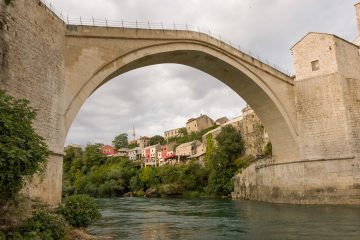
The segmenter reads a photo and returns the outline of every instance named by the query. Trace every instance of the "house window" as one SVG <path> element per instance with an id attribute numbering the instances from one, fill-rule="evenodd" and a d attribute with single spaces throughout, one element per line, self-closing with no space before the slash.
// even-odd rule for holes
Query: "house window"
<path id="1" fill-rule="evenodd" d="M 312 71 L 316 71 L 320 69 L 319 64 L 319 60 L 316 60 L 311 62 L 312 70 Z"/>

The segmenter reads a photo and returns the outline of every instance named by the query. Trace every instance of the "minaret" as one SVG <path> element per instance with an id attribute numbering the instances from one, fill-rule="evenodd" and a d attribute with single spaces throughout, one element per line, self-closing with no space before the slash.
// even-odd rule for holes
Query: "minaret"
<path id="1" fill-rule="evenodd" d="M 133 139 L 134 142 L 136 140 L 136 136 L 134 124 L 133 125 L 132 133 Z"/>

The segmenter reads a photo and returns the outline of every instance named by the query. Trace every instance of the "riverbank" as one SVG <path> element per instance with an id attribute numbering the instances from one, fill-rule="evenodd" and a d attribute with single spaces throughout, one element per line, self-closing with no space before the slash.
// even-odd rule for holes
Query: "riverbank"
<path id="1" fill-rule="evenodd" d="M 84 195 L 75 195 L 65 199 L 61 205 L 52 205 L 33 200 L 20 194 L 17 197 L 0 205 L 0 240 L 28 240 L 33 239 L 74 240 L 87 240 L 106 239 L 93 236 L 86 232 L 85 228 L 100 219 L 101 215 L 96 204 L 92 198 Z"/>

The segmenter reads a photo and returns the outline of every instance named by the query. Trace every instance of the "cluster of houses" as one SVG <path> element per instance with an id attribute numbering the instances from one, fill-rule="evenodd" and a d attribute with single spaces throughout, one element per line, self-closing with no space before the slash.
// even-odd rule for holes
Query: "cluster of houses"
<path id="1" fill-rule="evenodd" d="M 164 132 L 164 137 L 167 143 L 162 145 L 158 144 L 149 146 L 150 138 L 144 136 L 130 143 L 139 146 L 131 149 L 124 148 L 120 149 L 116 149 L 108 145 L 103 146 L 99 151 L 108 156 L 118 156 L 127 157 L 133 161 L 141 161 L 144 166 L 155 166 L 182 164 L 192 159 L 196 159 L 202 164 L 206 153 L 206 147 L 208 136 L 211 135 L 214 139 L 221 131 L 223 126 L 231 125 L 241 134 L 244 141 L 246 150 L 245 154 L 256 156 L 262 155 L 265 147 L 269 140 L 269 138 L 259 119 L 253 110 L 248 106 L 242 110 L 242 115 L 230 120 L 224 117 L 214 121 L 206 115 L 200 115 L 199 117 L 189 119 L 186 123 L 186 130 L 187 134 L 198 132 L 211 127 L 217 126 L 217 127 L 203 135 L 201 141 L 195 140 L 178 145 L 172 140 L 182 136 L 184 133 L 185 128 L 178 128 L 170 130 Z"/>

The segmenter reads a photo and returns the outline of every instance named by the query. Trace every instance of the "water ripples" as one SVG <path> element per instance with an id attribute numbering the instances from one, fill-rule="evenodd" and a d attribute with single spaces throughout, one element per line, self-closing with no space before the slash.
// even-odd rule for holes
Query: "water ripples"
<path id="1" fill-rule="evenodd" d="M 333 239 L 356 240 L 360 239 L 360 207 L 330 206 L 307 206 L 261 203 L 257 202 L 205 199 L 196 199 L 192 200 L 186 199 L 122 198 L 114 199 L 99 199 L 98 202 L 102 209 L 103 219 L 88 230 L 99 235 L 111 236 L 115 239 L 149 240 L 168 239 L 215 240 L 230 239 L 259 240 L 268 239 L 272 240 L 289 239 L 312 239 L 323 240 Z"/>

